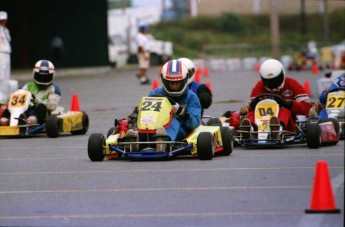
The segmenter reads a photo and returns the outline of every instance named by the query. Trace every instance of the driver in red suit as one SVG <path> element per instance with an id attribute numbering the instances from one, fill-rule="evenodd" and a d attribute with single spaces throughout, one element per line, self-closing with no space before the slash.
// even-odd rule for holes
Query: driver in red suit
<path id="1" fill-rule="evenodd" d="M 285 77 L 285 70 L 283 65 L 278 61 L 274 59 L 269 59 L 264 61 L 260 68 L 260 74 L 261 80 L 257 82 L 252 91 L 250 96 L 251 102 L 249 106 L 248 111 L 247 118 L 242 121 L 241 126 L 251 126 L 255 126 L 254 114 L 254 110 L 256 103 L 253 102 L 255 98 L 260 95 L 265 93 L 269 93 L 276 94 L 282 97 L 285 101 L 281 105 L 279 112 L 278 118 L 277 120 L 275 116 L 271 118 L 270 124 L 279 124 L 286 130 L 291 131 L 295 131 L 296 126 L 294 120 L 297 115 L 304 115 L 308 116 L 311 105 L 309 97 L 307 93 L 303 87 L 294 78 Z"/>

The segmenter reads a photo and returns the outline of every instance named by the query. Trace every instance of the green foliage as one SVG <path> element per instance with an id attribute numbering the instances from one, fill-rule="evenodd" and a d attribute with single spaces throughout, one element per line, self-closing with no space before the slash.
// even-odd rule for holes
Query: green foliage
<path id="1" fill-rule="evenodd" d="M 238 17 L 231 13 L 225 13 L 221 15 L 219 19 L 219 25 L 220 31 L 224 32 L 225 33 L 237 33 L 241 31 L 243 26 L 239 18 L 240 17 Z"/>
<path id="2" fill-rule="evenodd" d="M 150 29 L 155 32 L 154 36 L 158 39 L 172 41 L 174 44 L 174 56 L 194 56 L 203 54 L 203 48 L 207 45 L 211 44 L 234 45 L 242 43 L 252 44 L 256 47 L 256 51 L 270 47 L 271 34 L 270 33 L 270 20 L 269 15 L 242 15 L 238 16 L 230 13 L 225 13 L 218 17 L 210 17 L 204 16 L 200 17 L 160 23 Z M 305 20 L 305 34 L 301 33 L 302 26 L 301 19 L 301 15 L 297 14 L 295 15 L 280 15 L 279 18 L 281 47 L 282 51 L 292 52 L 299 49 L 302 46 L 306 44 L 308 40 L 315 40 L 319 44 L 325 43 L 324 18 L 322 14 L 316 14 L 306 15 Z M 345 17 L 344 10 L 340 10 L 328 14 L 329 30 L 329 38 L 328 43 L 338 43 L 345 38 Z M 239 50 L 230 50 L 234 52 Z"/>

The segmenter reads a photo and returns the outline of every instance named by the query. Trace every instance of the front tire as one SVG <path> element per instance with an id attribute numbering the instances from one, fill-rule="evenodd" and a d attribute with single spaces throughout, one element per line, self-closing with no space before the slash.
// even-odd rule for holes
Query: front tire
<path id="1" fill-rule="evenodd" d="M 49 138 L 55 138 L 59 136 L 61 127 L 61 123 L 60 119 L 58 119 L 56 115 L 50 115 L 46 120 L 46 132 Z"/>
<path id="2" fill-rule="evenodd" d="M 90 135 L 88 142 L 88 155 L 91 161 L 103 161 L 105 157 L 105 148 L 104 150 L 105 143 L 105 139 L 102 133 L 94 133 Z"/>
<path id="3" fill-rule="evenodd" d="M 321 129 L 319 125 L 317 124 L 309 124 L 306 131 L 306 138 L 307 144 L 310 149 L 318 149 L 321 145 Z"/>
<path id="4" fill-rule="evenodd" d="M 211 133 L 209 132 L 202 132 L 198 135 L 197 140 L 197 147 L 198 157 L 202 160 L 211 160 L 214 156 L 214 152 L 213 137 Z"/>

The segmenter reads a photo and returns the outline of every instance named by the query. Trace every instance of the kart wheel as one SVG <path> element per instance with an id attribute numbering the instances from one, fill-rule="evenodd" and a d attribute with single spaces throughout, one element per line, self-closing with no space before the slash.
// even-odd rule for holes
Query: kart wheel
<path id="1" fill-rule="evenodd" d="M 105 152 L 104 147 L 105 143 L 105 139 L 102 133 L 94 133 L 90 135 L 88 142 L 88 155 L 91 161 L 103 161 L 103 160 L 105 157 Z"/>
<path id="2" fill-rule="evenodd" d="M 222 123 L 220 119 L 218 118 L 209 118 L 211 119 L 207 122 L 207 126 L 220 126 L 221 128 L 222 124 Z"/>
<path id="3" fill-rule="evenodd" d="M 340 125 L 337 119 L 333 118 L 328 118 L 324 119 L 320 119 L 318 122 L 318 123 L 331 122 L 333 123 L 335 131 L 336 131 L 336 134 L 339 139 L 340 135 Z M 337 144 L 339 140 L 338 141 L 332 142 L 326 143 L 330 145 L 335 145 Z"/>
<path id="4" fill-rule="evenodd" d="M 117 127 L 113 127 L 109 129 L 107 133 L 107 139 L 110 135 L 114 134 L 117 134 L 118 132 L 118 131 Z"/>
<path id="5" fill-rule="evenodd" d="M 306 131 L 306 140 L 307 144 L 310 149 L 316 149 L 320 147 L 321 143 L 321 129 L 319 125 L 317 124 L 309 124 Z"/>
<path id="6" fill-rule="evenodd" d="M 202 160 L 210 160 L 213 158 L 214 154 L 213 137 L 211 133 L 209 132 L 202 132 L 198 135 L 197 140 L 197 147 L 198 157 Z"/>
<path id="7" fill-rule="evenodd" d="M 83 111 L 82 112 L 83 116 L 82 117 L 82 129 L 74 131 L 71 131 L 71 134 L 76 135 L 80 135 L 84 134 L 88 131 L 89 125 L 89 118 L 87 114 Z"/>
<path id="8" fill-rule="evenodd" d="M 59 136 L 61 127 L 61 123 L 60 119 L 58 119 L 56 115 L 50 115 L 46 120 L 46 132 L 49 138 L 55 138 Z"/>
<path id="9" fill-rule="evenodd" d="M 229 156 L 232 153 L 233 149 L 233 136 L 230 128 L 228 127 L 221 127 L 221 134 L 223 145 L 223 151 L 220 152 L 221 155 Z"/>

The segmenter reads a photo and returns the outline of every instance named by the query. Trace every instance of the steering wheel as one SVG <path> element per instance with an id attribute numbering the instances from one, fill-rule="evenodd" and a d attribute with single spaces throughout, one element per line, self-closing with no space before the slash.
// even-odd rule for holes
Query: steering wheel
<path id="1" fill-rule="evenodd" d="M 259 95 L 252 100 L 250 104 L 252 108 L 256 108 L 255 107 L 261 100 L 268 99 L 272 99 L 276 101 L 279 105 L 280 107 L 284 107 L 286 106 L 286 102 L 280 95 L 268 93 L 264 93 Z"/>

